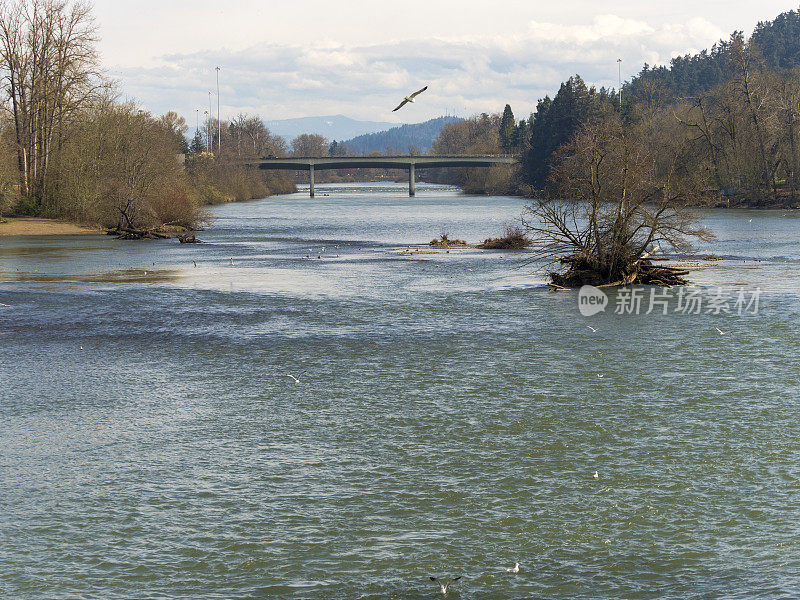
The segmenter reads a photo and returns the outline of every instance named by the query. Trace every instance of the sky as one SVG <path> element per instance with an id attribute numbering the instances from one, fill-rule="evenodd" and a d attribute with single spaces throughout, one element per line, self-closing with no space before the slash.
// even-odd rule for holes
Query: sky
<path id="1" fill-rule="evenodd" d="M 173 109 L 184 116 L 190 125 L 209 108 L 209 90 L 214 114 L 217 108 L 215 67 L 219 66 L 220 114 L 224 120 L 240 114 L 257 115 L 266 120 L 342 114 L 362 121 L 417 122 L 445 114 L 467 116 L 482 112 L 499 112 L 509 102 L 519 118 L 532 113 L 539 98 L 555 94 L 561 81 L 576 73 L 595 86 L 617 87 L 620 57 L 623 81 L 639 72 L 643 64 L 667 64 L 672 57 L 702 50 L 737 29 L 749 34 L 759 21 L 770 20 L 782 12 L 798 8 L 798 1 L 676 0 L 657 2 L 612 0 L 566 0 L 543 2 L 532 0 L 292 0 L 136 0 L 94 0 L 94 13 L 101 39 L 99 50 L 105 72 L 119 82 L 122 93 L 158 115 Z M 405 95 L 427 84 L 429 91 L 396 113 L 391 111 Z"/>

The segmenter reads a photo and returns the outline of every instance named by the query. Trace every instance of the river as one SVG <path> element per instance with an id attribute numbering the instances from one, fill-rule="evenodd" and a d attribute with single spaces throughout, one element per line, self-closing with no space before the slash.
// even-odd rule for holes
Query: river
<path id="1" fill-rule="evenodd" d="M 700 313 L 685 310 L 685 296 L 651 306 L 651 290 L 643 290 L 638 308 L 613 291 L 604 312 L 583 317 L 576 292 L 550 292 L 520 253 L 467 250 L 392 255 L 395 249 L 425 243 L 442 232 L 473 242 L 499 234 L 526 204 L 519 198 L 465 196 L 450 188 L 422 184 L 412 199 L 403 184 L 318 185 L 316 199 L 300 194 L 216 207 L 198 246 L 174 241 L 124 242 L 104 237 L 0 238 L 0 598 L 156 598 L 417 599 L 442 597 L 428 576 L 461 577 L 447 597 L 478 599 L 545 598 L 796 598 L 800 593 L 800 244 L 800 214 L 786 211 L 705 211 L 703 220 L 718 236 L 691 257 L 715 253 L 726 260 L 689 276 L 705 302 Z M 504 571 L 520 561 L 519 574 Z"/>

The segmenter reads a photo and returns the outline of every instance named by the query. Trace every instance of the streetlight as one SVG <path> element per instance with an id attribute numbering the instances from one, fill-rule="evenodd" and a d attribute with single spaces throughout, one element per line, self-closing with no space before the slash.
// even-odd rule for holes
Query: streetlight
<path id="1" fill-rule="evenodd" d="M 220 153 L 221 143 L 221 124 L 220 107 L 219 84 L 219 74 L 220 68 L 218 65 L 216 68 L 216 76 L 217 96 L 217 100 L 218 108 L 217 112 L 218 124 L 218 154 Z"/>
<path id="2" fill-rule="evenodd" d="M 620 58 L 616 61 L 618 62 L 619 74 L 619 96 L 620 110 L 622 107 L 622 94 L 621 73 L 621 67 L 622 59 Z"/>

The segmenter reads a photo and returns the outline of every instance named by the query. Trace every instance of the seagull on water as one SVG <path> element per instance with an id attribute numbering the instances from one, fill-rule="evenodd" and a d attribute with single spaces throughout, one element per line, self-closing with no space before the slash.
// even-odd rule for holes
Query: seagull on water
<path id="1" fill-rule="evenodd" d="M 430 580 L 438 584 L 443 595 L 447 594 L 448 589 L 451 584 L 461 579 L 461 575 L 450 580 L 448 580 L 444 583 L 437 578 L 430 575 Z"/>
<path id="2" fill-rule="evenodd" d="M 398 110 L 408 103 L 414 103 L 414 98 L 420 94 L 427 90 L 428 86 L 426 86 L 421 89 L 413 93 L 409 96 L 406 96 L 403 100 L 392 112 L 394 112 Z"/>
<path id="3" fill-rule="evenodd" d="M 599 479 L 599 474 L 597 470 L 596 470 L 593 475 L 593 478 L 598 479 Z"/>
<path id="4" fill-rule="evenodd" d="M 11 305 L 6 304 L 2 303 L 0 303 L 0 306 L 5 307 L 10 307 Z"/>
<path id="5" fill-rule="evenodd" d="M 506 568 L 507 572 L 515 574 L 519 572 L 520 563 L 516 562 L 514 567 L 510 567 Z"/>
<path id="6" fill-rule="evenodd" d="M 294 376 L 290 374 L 285 374 L 286 377 L 291 377 L 289 378 L 293 379 L 296 384 L 300 384 L 300 380 Z"/>

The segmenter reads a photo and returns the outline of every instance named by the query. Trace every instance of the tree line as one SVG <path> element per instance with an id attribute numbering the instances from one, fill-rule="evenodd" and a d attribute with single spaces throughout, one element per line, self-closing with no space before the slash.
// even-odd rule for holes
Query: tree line
<path id="1" fill-rule="evenodd" d="M 738 31 L 706 53 L 674 59 L 670 67 L 646 68 L 623 88 L 622 99 L 617 91 L 588 86 L 578 74 L 565 81 L 553 98 L 544 97 L 527 120 L 515 121 L 509 105 L 501 115 L 479 115 L 461 123 L 446 125 L 434 145 L 436 151 L 475 153 L 514 153 L 520 157 L 521 167 L 514 173 L 482 168 L 443 175 L 444 180 L 464 186 L 469 192 L 535 194 L 555 185 L 553 168 L 561 149 L 570 144 L 585 126 L 620 121 L 632 136 L 670 136 L 681 145 L 693 180 L 702 180 L 705 201 L 719 206 L 797 206 L 800 197 L 800 14 L 791 10 L 770 23 L 761 23 L 749 39 Z M 652 144 L 653 140 L 641 139 L 641 144 Z"/>
<path id="2" fill-rule="evenodd" d="M 241 159 L 286 151 L 284 140 L 270 134 L 261 120 L 243 115 L 221 125 L 222 140 L 203 140 L 199 133 L 190 143 L 185 137 L 187 127 L 184 119 L 173 112 L 158 117 L 131 101 L 123 101 L 115 83 L 103 75 L 99 65 L 97 29 L 88 2 L 60 0 L 4 0 L 0 2 L 0 74 L 5 97 L 0 125 L 0 212 L 61 218 L 108 227 L 151 228 L 169 226 L 194 228 L 203 220 L 205 204 L 256 197 L 294 190 L 294 183 L 285 176 L 240 165 Z"/>

